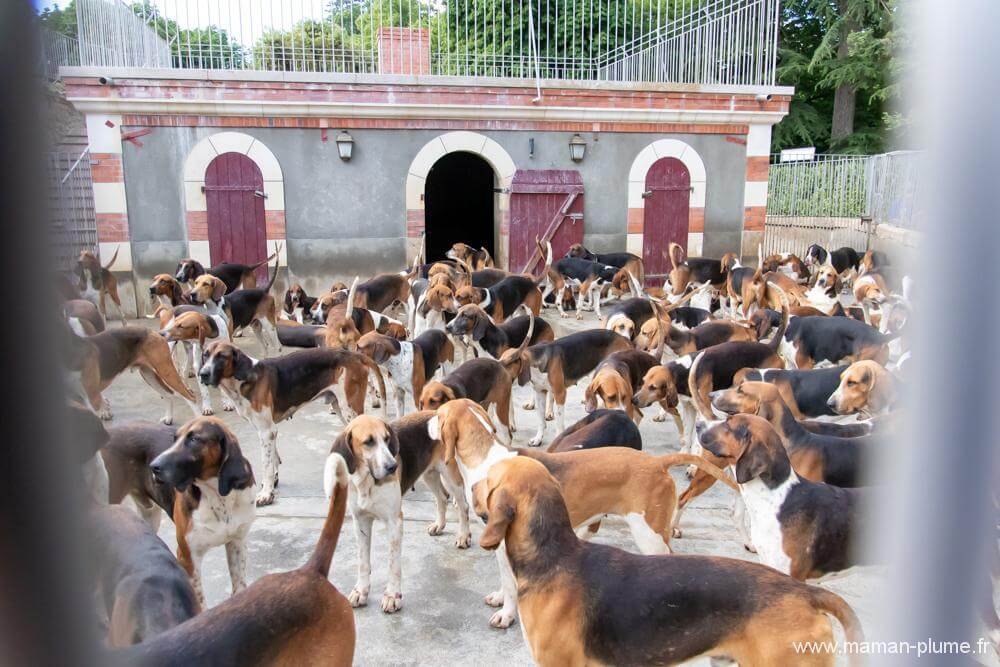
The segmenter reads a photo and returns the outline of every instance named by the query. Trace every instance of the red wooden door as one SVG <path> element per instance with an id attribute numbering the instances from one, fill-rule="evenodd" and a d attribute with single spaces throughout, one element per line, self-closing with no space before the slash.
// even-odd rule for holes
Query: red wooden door
<path id="1" fill-rule="evenodd" d="M 645 184 L 644 205 L 643 258 L 648 284 L 662 284 L 671 267 L 666 255 L 670 242 L 678 243 L 687 253 L 687 244 L 689 223 L 690 175 L 685 165 L 677 158 L 662 158 L 654 163 L 647 173 Z"/>
<path id="2" fill-rule="evenodd" d="M 535 236 L 544 242 L 547 236 L 553 245 L 554 260 L 562 257 L 573 244 L 583 242 L 584 225 L 583 221 L 584 201 L 582 177 L 576 170 L 518 170 L 512 180 L 510 206 L 509 245 L 509 271 L 520 272 L 525 268 L 539 275 L 542 265 L 536 250 Z"/>
<path id="3" fill-rule="evenodd" d="M 265 215 L 262 173 L 253 160 L 240 153 L 230 152 L 219 155 L 208 166 L 205 179 L 205 191 L 207 203 L 207 221 L 211 261 L 214 266 L 222 261 L 249 264 L 258 263 L 267 256 L 266 247 Z M 261 266 L 256 273 L 259 282 L 267 280 L 267 266 Z"/>

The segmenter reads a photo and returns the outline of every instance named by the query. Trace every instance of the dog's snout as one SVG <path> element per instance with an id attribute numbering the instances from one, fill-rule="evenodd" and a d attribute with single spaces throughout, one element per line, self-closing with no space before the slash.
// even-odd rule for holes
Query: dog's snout
<path id="1" fill-rule="evenodd" d="M 159 482 L 163 482 L 163 468 L 161 464 L 154 460 L 150 465 L 150 469 L 153 476 L 155 480 Z"/>
<path id="2" fill-rule="evenodd" d="M 396 462 L 392 461 L 386 466 L 385 471 L 386 469 L 386 474 L 392 474 L 396 471 L 398 466 Z"/>

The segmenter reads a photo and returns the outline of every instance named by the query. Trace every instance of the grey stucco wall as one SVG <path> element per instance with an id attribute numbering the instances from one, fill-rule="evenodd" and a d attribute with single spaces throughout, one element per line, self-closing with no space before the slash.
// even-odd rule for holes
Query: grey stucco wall
<path id="1" fill-rule="evenodd" d="M 293 276 L 302 280 L 308 292 L 324 288 L 333 279 L 399 269 L 405 265 L 405 180 L 412 160 L 426 143 L 447 130 L 350 130 L 355 142 L 353 159 L 345 164 L 338 158 L 333 129 L 324 143 L 318 129 L 240 128 L 263 143 L 274 153 L 283 170 L 289 267 Z M 644 147 L 661 138 L 676 138 L 692 146 L 703 159 L 707 175 L 704 254 L 717 256 L 739 246 L 744 214 L 745 147 L 718 134 L 582 133 L 588 144 L 585 160 L 578 164 L 569 160 L 569 132 L 479 131 L 502 145 L 519 169 L 577 169 L 585 184 L 585 242 L 597 251 L 625 250 L 628 176 L 633 160 Z M 197 142 L 223 128 L 157 127 L 142 140 L 143 147 L 124 144 L 124 167 L 135 271 L 138 281 L 171 268 L 186 249 L 182 176 L 185 158 Z M 529 157 L 529 138 L 535 138 L 535 157 Z"/>

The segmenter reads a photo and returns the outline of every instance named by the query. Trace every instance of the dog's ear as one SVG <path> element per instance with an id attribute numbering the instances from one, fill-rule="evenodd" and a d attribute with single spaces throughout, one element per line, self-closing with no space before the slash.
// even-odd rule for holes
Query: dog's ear
<path id="1" fill-rule="evenodd" d="M 216 278 L 212 281 L 213 285 L 213 301 L 219 302 L 222 297 L 224 296 L 226 288 L 225 283 L 220 279 Z"/>
<path id="2" fill-rule="evenodd" d="M 585 410 L 588 414 L 594 412 L 597 408 L 596 396 L 598 387 L 598 379 L 595 377 L 586 388 L 585 393 Z"/>
<path id="3" fill-rule="evenodd" d="M 185 303 L 185 298 L 179 282 L 176 279 L 171 281 L 171 289 L 172 297 L 171 297 L 173 305 L 179 305 Z"/>
<path id="4" fill-rule="evenodd" d="M 388 433 L 387 445 L 390 452 L 394 457 L 399 455 L 400 447 L 398 437 L 394 428 L 387 425 Z"/>
<path id="5" fill-rule="evenodd" d="M 231 433 L 225 432 L 220 441 L 220 446 L 223 451 L 223 461 L 218 474 L 218 486 L 220 495 L 225 496 L 233 489 L 244 489 L 253 484 L 254 480 L 252 469 L 248 461 L 243 456 L 236 439 Z"/>
<path id="6" fill-rule="evenodd" d="M 488 512 L 488 521 L 479 541 L 481 547 L 488 550 L 495 550 L 506 537 L 508 528 L 515 515 L 515 508 L 509 495 L 505 490 L 501 489 L 495 492 L 493 505 Z"/>
<path id="7" fill-rule="evenodd" d="M 896 402 L 897 394 L 896 380 L 891 374 L 885 371 L 872 373 L 868 399 L 868 410 L 872 413 L 879 413 L 889 408 Z"/>
<path id="8" fill-rule="evenodd" d="M 446 397 L 447 401 L 453 401 L 457 399 L 456 391 L 451 387 L 446 385 L 442 385 L 442 392 Z"/>
<path id="9" fill-rule="evenodd" d="M 331 454 L 335 453 L 341 456 L 347 464 L 348 473 L 353 474 L 356 469 L 356 461 L 351 443 L 351 429 L 348 427 L 335 439 L 331 448 Z"/>
<path id="10" fill-rule="evenodd" d="M 489 324 L 489 320 L 485 313 L 477 313 L 474 321 L 474 325 L 472 329 L 472 338 L 477 341 L 482 339 L 485 335 Z"/>
<path id="11" fill-rule="evenodd" d="M 202 349 L 204 349 L 206 338 L 210 337 L 212 332 L 211 331 L 210 319 L 206 316 L 202 316 L 198 321 L 198 334 L 199 344 Z"/>
<path id="12" fill-rule="evenodd" d="M 757 443 L 752 443 L 744 451 L 737 461 L 735 467 L 736 481 L 742 485 L 761 475 L 768 468 L 768 462 L 765 450 L 762 446 Z"/>
<path id="13" fill-rule="evenodd" d="M 234 347 L 234 359 L 233 363 L 234 377 L 239 380 L 244 381 L 252 379 L 253 364 L 250 358 L 239 350 Z"/>
<path id="14" fill-rule="evenodd" d="M 391 357 L 389 346 L 385 340 L 377 336 L 372 344 L 371 349 L 372 357 L 376 364 L 380 365 L 386 363 Z"/>
<path id="15" fill-rule="evenodd" d="M 675 381 L 671 373 L 666 374 L 665 393 L 664 397 L 660 400 L 670 408 L 676 408 L 679 403 L 679 398 Z"/>

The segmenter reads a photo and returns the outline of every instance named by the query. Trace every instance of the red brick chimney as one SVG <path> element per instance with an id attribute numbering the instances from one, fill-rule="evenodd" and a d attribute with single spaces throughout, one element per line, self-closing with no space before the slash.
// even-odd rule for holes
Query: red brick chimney
<path id="1" fill-rule="evenodd" d="M 379 72 L 385 74 L 425 75 L 430 74 L 430 56 L 429 31 L 425 28 L 393 27 L 383 27 L 378 30 Z"/>

